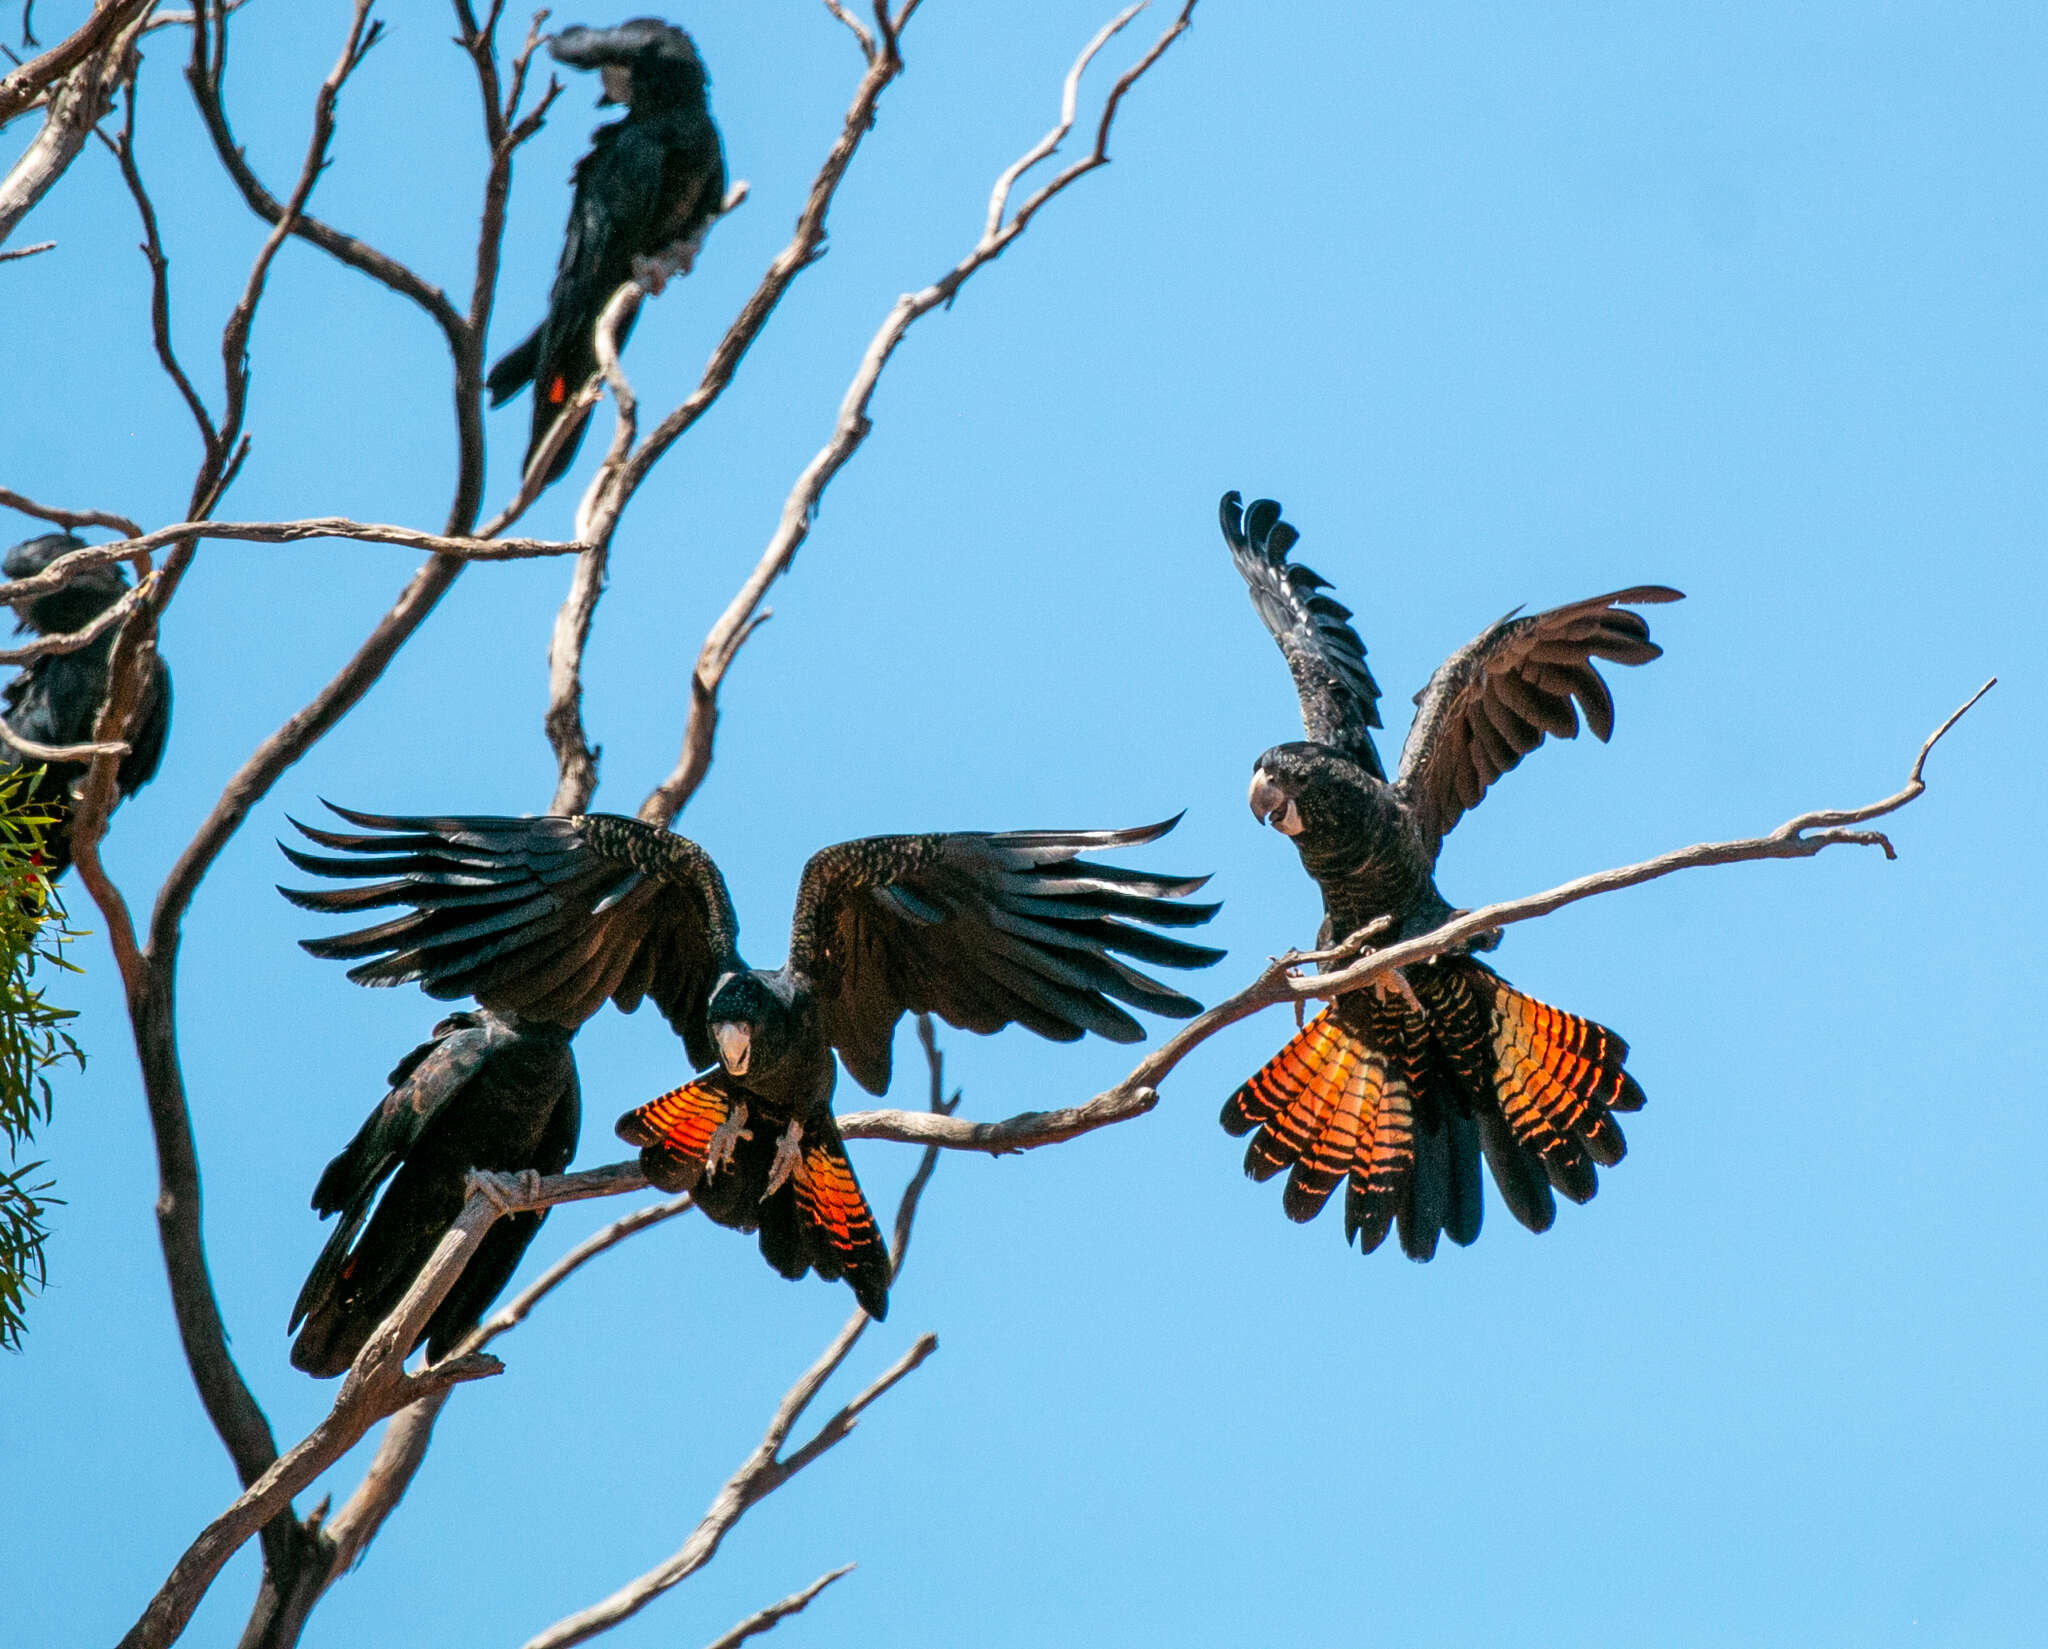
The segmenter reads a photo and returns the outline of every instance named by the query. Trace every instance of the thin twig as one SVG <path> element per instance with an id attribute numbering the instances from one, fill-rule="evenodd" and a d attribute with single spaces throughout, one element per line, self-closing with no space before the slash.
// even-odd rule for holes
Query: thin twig
<path id="1" fill-rule="evenodd" d="M 534 539 L 489 539 L 440 535 L 395 525 L 360 522 L 339 516 L 268 522 L 226 522 L 191 520 L 68 552 L 39 573 L 15 582 L 0 582 L 0 605 L 29 600 L 65 587 L 89 569 L 135 558 L 167 545 L 203 540 L 283 544 L 319 539 L 340 539 L 393 545 L 463 560 L 504 561 L 576 555 L 586 548 L 577 542 Z"/>
<path id="2" fill-rule="evenodd" d="M 1122 97 L 1188 27 L 1197 0 L 1186 0 L 1177 18 L 1116 82 L 1100 116 L 1093 149 L 1037 191 L 1007 220 L 1001 216 L 1016 177 L 1051 153 L 1072 128 L 1079 78 L 1104 44 L 1128 23 L 1138 8 L 1128 9 L 1097 33 L 1083 49 L 1063 83 L 1060 121 L 997 178 L 988 220 L 973 248 L 936 282 L 899 298 L 870 342 L 843 399 L 832 434 L 802 472 L 784 502 L 779 522 L 756 566 L 705 638 L 692 677 L 692 695 L 680 754 L 672 772 L 642 803 L 640 819 L 667 826 L 699 787 L 709 769 L 715 741 L 719 688 L 754 627 L 768 591 L 788 570 L 810 530 L 824 492 L 872 431 L 869 408 L 881 375 L 913 324 L 922 316 L 950 304 L 971 276 L 1003 254 L 1043 206 L 1085 175 L 1107 163 L 1107 142 Z"/>
<path id="3" fill-rule="evenodd" d="M 447 1391 L 428 1395 L 390 1419 L 370 1468 L 344 1504 L 324 1524 L 323 1535 L 329 1553 L 322 1586 L 347 1570 L 374 1536 L 405 1491 L 423 1458 Z M 450 1357 L 471 1356 L 525 1320 L 537 1305 L 585 1265 L 637 1233 L 686 1213 L 694 1204 L 688 1194 L 646 1206 L 617 1219 L 573 1247 L 509 1302 L 502 1306 L 452 1350 Z"/>
<path id="4" fill-rule="evenodd" d="M 858 1307 L 818 1358 L 783 1395 L 755 1449 L 725 1483 L 694 1530 L 672 1557 L 627 1583 L 603 1600 L 567 1617 L 528 1641 L 523 1649 L 565 1649 L 611 1629 L 708 1564 L 727 1535 L 749 1509 L 849 1435 L 860 1415 L 915 1369 L 938 1347 L 935 1335 L 924 1333 L 866 1389 L 838 1409 L 805 1442 L 784 1452 L 792 1432 L 828 1380 L 842 1366 L 872 1320 Z M 936 1148 L 928 1149 L 901 1196 L 893 1228 L 890 1278 L 900 1277 L 916 1212 L 937 1160 Z M 920 1035 L 930 1070 L 930 1102 L 934 1110 L 947 1114 L 960 1098 L 944 1099 L 942 1063 L 927 1019 L 920 1015 Z"/>
<path id="5" fill-rule="evenodd" d="M 22 665 L 44 656 L 68 654 L 82 649 L 121 623 L 148 595 L 147 583 L 128 591 L 118 600 L 78 631 L 44 635 L 14 648 L 0 648 L 0 665 Z"/>
<path id="6" fill-rule="evenodd" d="M 124 516 L 100 510 L 72 510 L 38 503 L 16 492 L 0 486 L 0 505 L 25 515 L 68 529 L 92 526 L 121 532 L 131 537 L 141 536 L 142 530 L 138 523 Z"/>
<path id="7" fill-rule="evenodd" d="M 152 336 L 159 363 L 187 406 L 200 436 L 203 462 L 211 460 L 221 446 L 219 433 L 205 404 L 177 358 L 172 335 L 168 259 L 162 247 L 157 216 L 134 153 L 138 93 L 133 76 L 126 85 L 123 129 L 114 143 L 115 158 L 138 213 L 145 234 L 141 249 L 150 267 L 152 291 L 151 310 Z"/>
<path id="8" fill-rule="evenodd" d="M 0 249 L 0 263 L 28 258 L 47 251 L 55 249 L 58 243 L 53 240 L 13 249 Z"/>
<path id="9" fill-rule="evenodd" d="M 746 1618 L 708 1645 L 706 1649 L 735 1649 L 748 1639 L 771 1629 L 783 1619 L 801 1612 L 825 1589 L 852 1571 L 856 1565 L 849 1563 L 823 1575 L 802 1589 Z"/>
<path id="10" fill-rule="evenodd" d="M 192 54 L 186 77 L 217 155 L 251 211 L 273 227 L 284 218 L 285 209 L 254 174 L 234 136 L 225 110 L 224 87 L 227 46 L 226 14 L 220 0 L 202 0 L 196 8 Z M 466 324 L 444 293 L 397 260 L 310 215 L 300 214 L 290 231 L 415 303 L 439 325 L 453 350 L 461 350 Z"/>
<path id="11" fill-rule="evenodd" d="M 103 0 L 77 30 L 56 45 L 0 79 L 0 127 L 25 110 L 48 89 L 141 19 L 151 0 Z"/>
<path id="12" fill-rule="evenodd" d="M 98 756 L 118 757 L 128 753 L 130 746 L 120 741 L 91 742 L 68 745 L 47 745 L 20 735 L 4 722 L 0 720 L 0 743 L 14 750 L 27 760 L 38 762 L 69 762 L 86 761 Z"/>

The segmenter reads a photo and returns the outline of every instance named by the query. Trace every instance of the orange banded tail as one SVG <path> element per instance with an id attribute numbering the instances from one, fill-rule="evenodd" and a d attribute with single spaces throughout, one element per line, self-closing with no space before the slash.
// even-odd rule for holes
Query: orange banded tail
<path id="1" fill-rule="evenodd" d="M 892 1269 L 890 1257 L 835 1128 L 828 1123 L 822 1129 L 810 1124 L 792 1181 L 809 1261 L 823 1279 L 847 1281 L 867 1314 L 879 1322 L 886 1317 Z"/>
<path id="2" fill-rule="evenodd" d="M 702 1177 L 706 1151 L 713 1135 L 730 1113 L 733 1101 L 716 1073 L 667 1092 L 621 1117 L 614 1128 L 619 1138 L 640 1148 L 641 1166 L 651 1182 L 666 1191 L 695 1191 Z"/>
<path id="3" fill-rule="evenodd" d="M 1497 1183 L 1518 1218 L 1535 1230 L 1547 1228 L 1554 1211 L 1547 1193 L 1510 1159 L 1516 1153 L 1535 1159 L 1548 1186 L 1582 1204 L 1597 1192 L 1597 1167 L 1612 1167 L 1626 1155 L 1626 1141 L 1613 1113 L 1641 1110 L 1645 1095 L 1623 1068 L 1628 1049 L 1623 1039 L 1599 1024 L 1565 1012 L 1519 992 L 1482 963 L 1465 956 L 1440 963 L 1417 979 L 1439 1048 L 1466 1083 L 1478 1108 L 1498 1113 L 1482 1131 Z"/>
<path id="4" fill-rule="evenodd" d="M 1263 1181 L 1291 1167 L 1282 1208 L 1296 1222 L 1313 1218 L 1347 1175 L 1346 1233 L 1368 1253 L 1381 1243 L 1408 1198 L 1416 1150 L 1416 1049 L 1423 1025 L 1403 1003 L 1367 1002 L 1364 1029 L 1345 1022 L 1334 1008 L 1324 1010 L 1233 1095 L 1223 1108 L 1222 1125 L 1233 1136 L 1255 1132 L 1246 1150 L 1245 1169 L 1252 1178 Z"/>

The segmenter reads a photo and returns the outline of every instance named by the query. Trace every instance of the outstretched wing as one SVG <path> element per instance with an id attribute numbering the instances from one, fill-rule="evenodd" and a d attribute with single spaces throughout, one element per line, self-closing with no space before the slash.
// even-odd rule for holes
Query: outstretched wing
<path id="1" fill-rule="evenodd" d="M 1627 607 L 1679 601 L 1682 593 L 1663 586 L 1643 586 L 1607 594 L 1523 618 L 1511 613 L 1445 661 L 1415 700 L 1419 708 L 1405 744 L 1398 779 L 1434 846 L 1483 796 L 1487 788 L 1550 735 L 1575 738 L 1580 728 L 1574 699 L 1595 736 L 1605 743 L 1613 728 L 1613 704 L 1594 658 L 1634 667 L 1660 657 L 1662 649 L 1650 641 L 1647 620 Z"/>
<path id="2" fill-rule="evenodd" d="M 409 907 L 404 915 L 364 929 L 302 943 L 312 955 L 334 959 L 369 958 L 348 971 L 351 980 L 374 987 L 415 981 L 437 999 L 472 996 L 493 1010 L 574 1028 L 610 999 L 628 1013 L 651 997 L 701 1068 L 717 1058 L 705 1022 L 705 1007 L 718 976 L 737 966 L 737 923 L 722 876 L 698 844 L 632 819 L 607 814 L 527 817 L 388 817 L 333 808 L 367 835 L 296 827 L 338 858 L 282 848 L 295 865 L 315 875 L 367 881 L 367 887 L 279 891 L 302 908 L 341 914 L 386 907 Z"/>
<path id="3" fill-rule="evenodd" d="M 868 838 L 839 844 L 813 855 L 803 872 L 792 933 L 790 970 L 809 981 L 822 1006 L 827 1036 L 856 1080 L 876 1095 L 889 1087 L 892 1031 L 904 1011 L 933 1012 L 958 1028 L 987 1033 L 1016 1022 L 1052 1040 L 1074 1041 L 1090 1030 L 1119 1043 L 1142 1039 L 1143 1029 L 1117 1002 L 1178 1018 L 1200 1012 L 1199 1003 L 1117 959 L 1119 954 L 1160 967 L 1206 968 L 1224 953 L 1151 931 L 1202 924 L 1219 907 L 1181 903 L 1208 879 L 1154 875 L 1083 859 L 1082 852 L 1151 842 L 1173 827 L 1175 820 L 1133 830 L 938 834 Z"/>
<path id="4" fill-rule="evenodd" d="M 1226 493 L 1220 503 L 1221 528 L 1237 568 L 1245 580 L 1259 616 L 1280 647 L 1296 685 L 1307 738 L 1342 750 L 1378 777 L 1385 778 L 1370 731 L 1382 725 L 1376 704 L 1381 693 L 1365 662 L 1365 647 L 1350 623 L 1351 611 L 1327 593 L 1328 582 L 1310 568 L 1287 561 L 1288 551 L 1299 538 L 1296 530 L 1281 519 L 1281 506 L 1273 500 L 1258 500 L 1240 513 L 1240 494 Z"/>

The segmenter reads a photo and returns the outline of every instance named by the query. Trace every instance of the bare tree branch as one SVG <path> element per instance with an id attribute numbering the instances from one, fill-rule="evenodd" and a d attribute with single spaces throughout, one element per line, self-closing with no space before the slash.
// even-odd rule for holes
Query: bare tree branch
<path id="1" fill-rule="evenodd" d="M 0 649 L 0 665 L 20 665 L 45 656 L 67 654 L 80 650 L 119 624 L 149 595 L 147 584 L 131 589 L 115 603 L 78 631 L 41 636 L 18 647 Z M 24 742 L 9 729 L 4 735 L 13 739 L 18 749 Z M 84 759 L 80 758 L 41 758 L 46 759 Z"/>
<path id="2" fill-rule="evenodd" d="M 852 1571 L 856 1565 L 849 1563 L 823 1575 L 804 1588 L 746 1618 L 710 1644 L 706 1649 L 735 1649 L 746 1640 L 771 1629 L 782 1620 L 805 1609 L 822 1591 Z"/>
<path id="3" fill-rule="evenodd" d="M 691 798 L 709 769 L 715 741 L 720 686 L 744 642 L 757 626 L 768 589 L 787 571 L 808 533 L 825 490 L 870 434 L 869 406 L 883 371 L 912 326 L 922 316 L 951 303 L 971 276 L 1001 255 L 1043 206 L 1080 178 L 1107 163 L 1107 142 L 1124 94 L 1189 26 L 1196 0 L 1186 0 L 1176 19 L 1113 87 L 1099 120 L 1094 148 L 1036 192 L 1007 219 L 1003 215 L 1017 177 L 1052 153 L 1073 127 L 1080 76 L 1110 38 L 1128 24 L 1142 6 L 1131 6 L 1105 26 L 1083 49 L 1064 81 L 1060 121 L 997 178 L 983 232 L 971 250 L 936 282 L 899 298 L 870 342 L 843 399 L 832 435 L 803 471 L 785 501 L 778 524 L 758 563 L 704 640 L 692 678 L 692 700 L 676 768 L 642 803 L 639 818 L 665 827 Z M 895 47 L 885 10 L 876 11 L 884 46 L 878 65 Z M 660 440 L 659 429 L 642 452 Z"/>
<path id="4" fill-rule="evenodd" d="M 60 80 L 100 52 L 144 16 L 151 0 L 100 0 L 84 24 L 52 48 L 0 79 L 0 127 L 13 120 Z"/>
<path id="5" fill-rule="evenodd" d="M 196 1391 L 248 1494 L 270 1478 L 277 1461 L 275 1437 L 230 1352 L 205 1253 L 197 1153 L 176 1045 L 173 955 L 138 945 L 129 905 L 100 860 L 99 848 L 116 795 L 116 759 L 97 753 L 78 787 L 68 830 L 78 877 L 98 905 L 124 986 L 157 1154 L 160 1187 L 156 1207 L 161 1248 L 180 1339 Z M 232 481 L 248 448 L 242 429 L 248 374 L 247 343 L 271 264 L 325 165 L 338 92 L 377 35 L 368 21 L 369 0 L 358 0 L 340 55 L 316 96 L 311 138 L 294 191 L 252 265 L 244 289 L 221 334 L 227 410 L 202 453 L 187 514 L 204 517 Z M 138 709 L 153 668 L 157 626 L 196 550 L 190 538 L 177 541 L 122 625 L 112 650 L 107 695 L 96 720 L 94 742 L 109 746 L 120 740 Z M 283 1515 L 263 1528 L 266 1576 L 289 1575 L 303 1551 L 304 1535 L 290 1512 L 288 1490 Z M 205 436 L 206 421 L 196 396 L 189 397 Z M 153 258 L 153 286 L 162 294 L 162 276 Z M 127 168 L 133 166 L 131 125 Z M 153 213 L 144 216 L 153 238 Z"/>
<path id="6" fill-rule="evenodd" d="M 471 1190 L 463 1210 L 390 1317 L 375 1332 L 343 1379 L 333 1408 L 304 1440 L 280 1457 L 189 1546 L 139 1620 L 121 1640 L 122 1649 L 159 1649 L 175 1640 L 210 1583 L 233 1552 L 275 1517 L 288 1516 L 291 1497 L 350 1448 L 371 1425 L 422 1397 L 454 1384 L 502 1372 L 502 1365 L 489 1356 L 450 1357 L 412 1374 L 403 1369 L 404 1356 L 497 1217 L 522 1206 L 518 1181 L 481 1173 L 470 1175 Z"/>
<path id="7" fill-rule="evenodd" d="M 400 546 L 460 560 L 503 561 L 577 555 L 587 547 L 576 542 L 517 538 L 494 539 L 441 535 L 395 525 L 359 522 L 339 516 L 270 522 L 223 522 L 192 520 L 69 552 L 39 573 L 15 582 L 0 582 L 0 604 L 30 600 L 62 588 L 88 570 L 120 561 L 130 561 L 164 546 L 205 539 L 280 544 L 320 539 L 340 539 Z"/>
<path id="8" fill-rule="evenodd" d="M 145 233 L 141 249 L 149 265 L 152 282 L 152 336 L 159 363 L 183 399 L 200 435 L 203 463 L 220 447 L 220 435 L 206 406 L 176 356 L 170 321 L 169 263 L 162 246 L 154 204 L 142 178 L 134 151 L 137 105 L 135 78 L 131 76 L 126 86 L 123 130 L 113 146 L 117 162 L 138 212 Z"/>
<path id="9" fill-rule="evenodd" d="M 142 530 L 139 524 L 124 516 L 97 510 L 70 510 L 38 503 L 14 491 L 0 487 L 0 505 L 30 517 L 43 520 L 66 529 L 94 526 L 121 532 L 131 537 L 141 536 Z"/>
<path id="10" fill-rule="evenodd" d="M 0 742 L 30 761 L 49 762 L 67 762 L 87 760 L 103 755 L 117 757 L 126 754 L 130 748 L 128 744 L 116 741 L 83 743 L 71 745 L 46 745 L 20 735 L 4 722 L 0 720 Z"/>
<path id="11" fill-rule="evenodd" d="M 53 240 L 33 244 L 22 248 L 0 250 L 0 263 L 25 259 L 56 248 L 58 243 Z"/>
<path id="12" fill-rule="evenodd" d="M 720 1490 L 695 1529 L 672 1557 L 596 1603 L 567 1617 L 529 1640 L 523 1649 L 565 1649 L 611 1629 L 708 1564 L 726 1536 L 748 1510 L 850 1434 L 860 1414 L 916 1369 L 938 1346 L 935 1335 L 924 1333 L 869 1386 L 831 1415 L 806 1442 L 785 1453 L 791 1433 L 831 1376 L 842 1366 L 872 1320 L 858 1307 L 814 1364 L 802 1374 L 777 1405 L 760 1442 Z M 891 1281 L 901 1273 L 917 1208 L 937 1162 L 937 1148 L 928 1149 L 901 1197 L 893 1226 Z M 930 1102 L 934 1110 L 949 1114 L 960 1098 L 943 1099 L 943 1068 L 927 1016 L 919 1015 L 920 1037 L 930 1069 Z"/>
<path id="13" fill-rule="evenodd" d="M 11 117 L 9 88 L 87 35 L 97 42 L 50 86 L 43 123 L 36 136 L 0 180 L 0 241 L 4 241 L 68 168 L 111 105 L 115 90 L 135 72 L 135 44 L 149 0 L 109 0 L 69 39 L 0 82 L 0 125 Z"/>
<path id="14" fill-rule="evenodd" d="M 252 212 L 274 227 L 285 218 L 285 208 L 260 182 L 235 139 L 225 110 L 224 87 L 227 51 L 227 14 L 220 0 L 201 0 L 195 8 L 193 49 L 186 77 L 219 159 Z M 301 214 L 289 230 L 416 304 L 441 328 L 452 350 L 459 352 L 464 341 L 465 323 L 441 289 L 427 282 L 399 261 L 312 216 Z"/>

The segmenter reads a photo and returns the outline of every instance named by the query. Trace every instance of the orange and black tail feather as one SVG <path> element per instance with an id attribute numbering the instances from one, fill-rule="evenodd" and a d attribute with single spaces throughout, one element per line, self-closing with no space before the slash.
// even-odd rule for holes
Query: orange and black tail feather
<path id="1" fill-rule="evenodd" d="M 1369 1254 L 1398 1222 L 1405 1252 L 1428 1259 L 1444 1231 L 1463 1244 L 1477 1235 L 1476 1142 L 1441 1102 L 1423 1020 L 1401 1002 L 1351 998 L 1343 1012 L 1326 1009 L 1231 1097 L 1221 1117 L 1226 1131 L 1239 1136 L 1257 1129 L 1245 1156 L 1246 1173 L 1261 1181 L 1291 1166 L 1282 1209 L 1297 1222 L 1312 1218 L 1346 1177 L 1346 1235 Z"/>
<path id="2" fill-rule="evenodd" d="M 1551 1188 L 1583 1204 L 1597 1191 L 1597 1166 L 1614 1166 L 1626 1152 L 1625 1138 L 1612 1112 L 1641 1109 L 1645 1096 L 1622 1066 L 1628 1049 L 1621 1038 L 1596 1023 L 1563 1012 L 1517 991 L 1486 966 L 1467 956 L 1418 972 L 1438 1047 L 1466 1088 L 1480 1125 L 1480 1141 L 1504 1199 L 1520 1221 L 1534 1230 L 1546 1230 L 1556 1214 Z M 1533 1183 L 1539 1168 L 1543 1185 Z"/>
<path id="3" fill-rule="evenodd" d="M 1245 1171 L 1259 1181 L 1291 1169 L 1282 1204 L 1290 1219 L 1310 1220 L 1347 1175 L 1346 1235 L 1370 1253 L 1396 1228 L 1405 1254 L 1420 1261 L 1432 1258 L 1442 1235 L 1464 1246 L 1477 1238 L 1482 1220 L 1481 1156 L 1514 1218 L 1535 1232 L 1548 1229 L 1556 1215 L 1555 1191 L 1583 1203 L 1597 1191 L 1597 1169 L 1619 1163 L 1627 1147 L 1614 1113 L 1641 1109 L 1645 1096 L 1623 1067 L 1628 1048 L 1612 1031 L 1523 995 L 1471 957 L 1455 957 L 1405 970 L 1422 1011 L 1396 996 L 1354 993 L 1313 1020 L 1225 1103 L 1221 1123 L 1232 1135 L 1250 1134 Z"/>
<path id="4" fill-rule="evenodd" d="M 641 1167 L 653 1184 L 667 1191 L 696 1191 L 702 1177 L 707 1147 L 714 1133 L 730 1114 L 733 1100 L 721 1074 L 716 1072 L 670 1091 L 622 1116 L 614 1127 L 619 1138 L 640 1148 Z"/>
<path id="5" fill-rule="evenodd" d="M 864 1310 L 878 1322 L 886 1317 L 892 1268 L 890 1257 L 835 1127 L 828 1121 L 807 1123 L 802 1154 L 792 1177 L 796 1208 L 800 1217 L 807 1257 L 822 1279 L 846 1279 Z"/>

